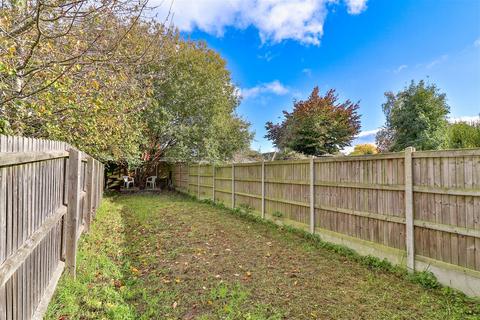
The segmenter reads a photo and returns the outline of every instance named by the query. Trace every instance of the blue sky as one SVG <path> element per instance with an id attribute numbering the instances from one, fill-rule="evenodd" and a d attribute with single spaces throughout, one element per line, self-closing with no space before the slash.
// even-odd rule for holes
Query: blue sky
<path id="1" fill-rule="evenodd" d="M 362 134 L 353 143 L 373 142 L 375 130 L 383 124 L 384 118 L 381 109 L 385 91 L 399 91 L 411 81 L 423 79 L 436 84 L 447 96 L 453 118 L 478 116 L 480 112 L 480 1 L 474 0 L 316 0 L 196 0 L 177 0 L 173 3 L 174 23 L 186 37 L 204 40 L 226 59 L 234 82 L 240 89 L 243 99 L 237 112 L 252 124 L 252 130 L 256 133 L 252 148 L 263 151 L 272 151 L 272 144 L 264 138 L 266 121 L 279 122 L 283 110 L 292 110 L 293 99 L 305 99 L 317 84 L 323 93 L 330 88 L 335 88 L 342 99 L 359 100 L 362 117 Z"/>

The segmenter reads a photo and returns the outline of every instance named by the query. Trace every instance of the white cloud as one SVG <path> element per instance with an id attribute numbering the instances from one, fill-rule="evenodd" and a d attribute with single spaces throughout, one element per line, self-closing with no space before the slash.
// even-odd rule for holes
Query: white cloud
<path id="1" fill-rule="evenodd" d="M 379 129 L 368 130 L 366 131 L 362 131 L 355 137 L 357 138 L 366 137 L 376 135 L 376 133 L 381 129 L 377 128 Z"/>
<path id="2" fill-rule="evenodd" d="M 309 68 L 305 68 L 302 70 L 302 74 L 303 73 L 309 77 L 312 75 L 312 70 Z"/>
<path id="3" fill-rule="evenodd" d="M 448 55 L 444 54 L 446 55 L 439 56 L 441 57 L 435 59 L 426 65 L 427 70 L 428 69 L 432 68 L 437 65 L 444 62 L 448 59 Z"/>
<path id="4" fill-rule="evenodd" d="M 323 32 L 323 25 L 328 12 L 327 4 L 336 5 L 339 0 L 215 0 L 172 0 L 173 23 L 182 31 L 190 31 L 197 29 L 219 36 L 223 35 L 227 27 L 244 29 L 250 26 L 257 28 L 261 39 L 263 43 L 268 42 L 276 43 L 289 39 L 308 44 L 319 45 Z M 345 0 L 348 12 L 356 15 L 366 9 L 366 0 Z M 158 5 L 159 18 L 166 17 L 170 6 L 170 1 L 160 0 L 151 0 L 151 5 Z"/>
<path id="5" fill-rule="evenodd" d="M 348 146 L 344 147 L 341 151 L 340 149 L 340 153 L 344 154 L 342 155 L 347 155 L 354 151 L 354 146 Z"/>
<path id="6" fill-rule="evenodd" d="M 245 99 L 252 98 L 265 93 L 269 93 L 277 95 L 284 95 L 290 92 L 290 90 L 280 82 L 278 80 L 274 80 L 274 81 L 268 83 L 264 83 L 251 88 L 240 89 L 240 95 Z"/>
<path id="7" fill-rule="evenodd" d="M 266 54 L 258 55 L 257 54 L 257 58 L 265 60 L 268 62 L 269 62 L 278 55 L 272 53 L 271 51 L 267 51 L 267 52 L 264 53 Z"/>
<path id="8" fill-rule="evenodd" d="M 480 47 L 480 38 L 479 38 L 475 40 L 473 45 L 475 46 L 473 47 Z"/>
<path id="9" fill-rule="evenodd" d="M 395 72 L 393 73 L 398 73 L 407 68 L 408 66 L 404 64 L 402 65 L 401 65 L 393 71 Z"/>
<path id="10" fill-rule="evenodd" d="M 367 4 L 366 6 L 367 0 L 345 0 L 347 6 L 347 10 L 349 14 L 358 14 L 362 12 L 367 9 Z"/>

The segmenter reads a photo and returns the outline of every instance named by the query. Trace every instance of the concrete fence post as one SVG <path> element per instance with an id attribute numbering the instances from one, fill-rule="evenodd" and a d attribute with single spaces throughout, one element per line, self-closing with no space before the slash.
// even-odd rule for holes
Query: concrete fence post
<path id="1" fill-rule="evenodd" d="M 265 218 L 265 162 L 266 161 L 262 160 L 261 169 L 261 217 L 264 218 Z"/>
<path id="2" fill-rule="evenodd" d="M 200 164 L 198 164 L 197 169 L 197 198 L 200 199 Z"/>
<path id="3" fill-rule="evenodd" d="M 215 202 L 215 174 L 216 168 L 214 164 L 212 164 L 212 195 L 213 199 L 212 197 L 213 202 Z"/>
<path id="4" fill-rule="evenodd" d="M 232 209 L 236 208 L 235 207 L 235 168 L 234 163 L 232 163 L 231 174 L 232 179 L 231 194 L 232 198 L 231 199 L 232 205 Z"/>
<path id="5" fill-rule="evenodd" d="M 314 194 L 315 188 L 314 181 L 315 177 L 314 168 L 314 160 L 313 155 L 310 159 L 310 198 L 310 233 L 314 234 L 315 230 L 315 209 L 314 205 L 315 203 Z"/>
<path id="6" fill-rule="evenodd" d="M 77 233 L 79 228 L 78 219 L 80 209 L 81 191 L 80 177 L 81 173 L 81 163 L 82 155 L 80 151 L 73 148 L 69 150 L 69 156 L 68 160 L 69 164 L 68 175 L 68 199 L 66 231 L 66 255 L 65 259 L 66 265 L 66 270 L 69 275 L 75 279 L 76 275 L 76 262 L 77 240 L 78 238 Z"/>
<path id="7" fill-rule="evenodd" d="M 414 220 L 413 197 L 413 174 L 412 155 L 415 151 L 415 148 L 411 147 L 405 148 L 405 159 L 404 163 L 405 167 L 405 207 L 406 229 L 406 240 L 407 262 L 407 266 L 409 270 L 414 271 L 415 269 L 415 261 L 414 230 Z"/>

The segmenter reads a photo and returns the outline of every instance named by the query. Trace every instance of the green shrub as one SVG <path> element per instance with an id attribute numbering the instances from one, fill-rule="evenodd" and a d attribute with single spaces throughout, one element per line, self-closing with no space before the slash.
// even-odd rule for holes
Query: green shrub
<path id="1" fill-rule="evenodd" d="M 279 218 L 282 218 L 284 216 L 282 212 L 276 211 L 272 213 L 272 216 Z"/>
<path id="2" fill-rule="evenodd" d="M 440 285 L 437 279 L 433 273 L 429 271 L 423 271 L 419 272 L 415 272 L 408 275 L 408 279 L 414 282 L 419 284 L 423 287 L 428 289 L 432 289 L 440 287 Z"/>

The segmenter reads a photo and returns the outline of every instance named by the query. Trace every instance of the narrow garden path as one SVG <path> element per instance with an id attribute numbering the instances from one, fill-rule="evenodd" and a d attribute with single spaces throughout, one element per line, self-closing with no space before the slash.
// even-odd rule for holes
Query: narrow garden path
<path id="1" fill-rule="evenodd" d="M 47 319 L 413 319 L 478 319 L 480 315 L 479 303 L 446 289 L 425 289 L 419 284 L 406 280 L 404 276 L 363 264 L 328 249 L 322 248 L 313 241 L 270 225 L 258 223 L 235 215 L 226 210 L 173 193 L 106 197 L 90 234 L 83 238 L 80 244 L 78 277 L 76 282 L 63 277 L 48 311 Z"/>

